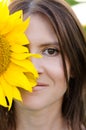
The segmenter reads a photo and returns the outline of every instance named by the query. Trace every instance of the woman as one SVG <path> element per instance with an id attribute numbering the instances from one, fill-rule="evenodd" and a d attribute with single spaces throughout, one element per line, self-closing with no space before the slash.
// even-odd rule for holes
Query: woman
<path id="1" fill-rule="evenodd" d="M 10 5 L 10 12 L 12 13 L 18 10 L 23 10 L 24 15 L 24 19 L 30 16 L 31 21 L 29 26 L 26 32 L 26 34 L 31 43 L 28 47 L 31 53 L 38 53 L 42 55 L 42 58 L 38 59 L 33 58 L 31 59 L 37 70 L 39 75 L 39 79 L 37 81 L 37 86 L 34 87 L 32 93 L 27 92 L 21 88 L 20 90 L 23 101 L 23 103 L 18 101 L 14 100 L 11 110 L 7 112 L 6 108 L 0 108 L 0 130 L 85 130 L 86 123 L 85 120 L 85 116 L 83 98 L 83 92 L 86 88 L 86 40 L 83 33 L 80 25 L 76 17 L 70 7 L 62 0 L 17 0 Z"/>

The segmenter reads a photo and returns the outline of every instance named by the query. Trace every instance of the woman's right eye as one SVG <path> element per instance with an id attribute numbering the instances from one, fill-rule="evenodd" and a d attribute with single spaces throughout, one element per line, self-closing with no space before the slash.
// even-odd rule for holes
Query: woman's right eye
<path id="1" fill-rule="evenodd" d="M 55 48 L 46 48 L 48 49 L 44 49 L 42 53 L 43 55 L 50 56 L 56 56 L 59 52 L 59 50 Z"/>

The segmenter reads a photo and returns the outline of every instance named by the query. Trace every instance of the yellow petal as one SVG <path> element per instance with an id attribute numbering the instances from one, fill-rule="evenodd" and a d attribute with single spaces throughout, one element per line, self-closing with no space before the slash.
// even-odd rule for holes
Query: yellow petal
<path id="1" fill-rule="evenodd" d="M 24 73 L 19 70 L 16 65 L 11 63 L 8 69 L 4 74 L 4 77 L 7 82 L 11 85 L 20 87 L 31 92 L 32 92 L 32 87 L 29 81 L 25 75 L 24 74 Z"/>
<path id="2" fill-rule="evenodd" d="M 6 81 L 3 76 L 0 78 L 1 83 L 0 81 L 2 87 L 5 94 L 4 98 L 6 96 L 8 100 L 9 104 L 9 105 L 5 107 L 8 107 L 9 111 L 12 105 L 12 101 L 15 97 L 16 100 L 22 101 L 21 95 L 18 89 L 18 88 L 15 87 L 6 82 Z"/>
<path id="3" fill-rule="evenodd" d="M 17 44 L 15 44 L 11 46 L 10 49 L 12 51 L 16 53 L 20 53 L 28 52 L 28 48 Z M 17 54 L 17 55 L 18 55 L 19 54 Z"/>
<path id="4" fill-rule="evenodd" d="M 21 101 L 22 101 L 22 98 L 20 93 L 18 89 L 19 88 L 14 87 L 12 88 L 13 90 L 13 95 L 14 99 Z"/>
<path id="5" fill-rule="evenodd" d="M 4 5 L 4 1 L 2 2 L 0 2 L 0 13 L 1 11 L 0 16 L 0 26 L 1 24 L 0 29 L 0 34 L 3 29 L 4 25 L 6 25 L 6 22 L 9 16 L 9 11 L 6 5 L 5 3 Z"/>
<path id="6" fill-rule="evenodd" d="M 23 22 L 22 16 L 23 18 L 23 14 L 22 10 L 19 10 L 19 11 L 12 13 L 14 14 L 9 15 L 9 19 L 12 26 L 13 24 L 13 29 L 15 29 L 16 25 L 18 25 L 22 22 Z"/>
<path id="7" fill-rule="evenodd" d="M 24 34 L 20 33 L 17 35 L 15 36 L 17 37 L 13 36 L 16 38 L 17 38 L 15 43 L 22 45 L 26 45 L 30 43 L 30 42 L 24 33 L 22 33 Z"/>
<path id="8" fill-rule="evenodd" d="M 37 85 L 36 78 L 32 73 L 30 73 L 26 72 L 25 74 L 30 82 L 32 87 L 36 86 Z"/>
<path id="9" fill-rule="evenodd" d="M 30 19 L 25 20 L 27 21 L 22 22 L 15 26 L 14 25 L 14 29 L 8 33 L 7 33 L 5 37 L 6 37 L 7 40 L 10 44 L 15 43 L 22 45 L 24 45 L 29 44 L 29 40 L 28 39 L 24 33 L 29 23 Z M 10 28 L 10 27 L 9 26 L 9 28 Z"/>
<path id="10" fill-rule="evenodd" d="M 42 55 L 35 53 L 37 54 L 29 53 L 31 56 L 30 57 L 38 58 L 42 58 Z"/>
<path id="11" fill-rule="evenodd" d="M 13 95 L 12 86 L 9 86 L 11 85 L 7 83 L 3 76 L 1 78 L 1 85 L 4 91 L 6 97 L 7 97 L 9 104 L 9 109 L 10 109 L 12 105 Z"/>
<path id="12" fill-rule="evenodd" d="M 21 33 L 25 32 L 29 25 L 30 21 L 30 16 L 29 18 L 24 21 L 23 21 L 15 26 L 14 31 L 14 32 L 18 33 L 19 32 L 23 32 Z"/>
<path id="13" fill-rule="evenodd" d="M 0 85 L 0 105 L 5 106 L 3 107 L 7 107 L 7 105 L 5 97 L 1 84 Z"/>
<path id="14" fill-rule="evenodd" d="M 38 77 L 38 73 L 34 66 L 30 60 L 23 60 L 22 62 L 17 60 L 11 59 L 13 63 L 14 63 L 24 68 L 30 72 L 31 74 L 32 72 L 37 79 Z"/>
<path id="15" fill-rule="evenodd" d="M 6 20 L 9 15 L 9 11 L 7 5 L 7 1 L 6 0 L 2 0 L 0 3 L 0 12 L 2 12 L 0 15 L 0 20 L 3 21 L 1 20 L 5 21 L 6 21 Z M 6 17 L 3 17 L 4 16 Z M 1 19 L 2 18 L 4 19 Z"/>
<path id="16" fill-rule="evenodd" d="M 13 32 L 7 34 L 6 37 L 6 38 L 10 45 L 16 44 L 25 45 L 29 44 L 29 40 L 28 39 L 24 33 L 19 33 L 21 32 L 17 33 L 16 34 L 13 30 Z"/>
<path id="17" fill-rule="evenodd" d="M 12 58 L 18 60 L 22 60 L 27 59 L 31 57 L 40 58 L 42 56 L 38 54 L 25 53 L 18 53 L 20 54 L 16 53 L 12 53 L 11 56 Z"/>
<path id="18" fill-rule="evenodd" d="M 27 20 L 23 21 L 20 22 L 20 18 L 17 23 L 17 25 L 16 23 L 13 29 L 13 30 L 10 31 L 7 35 L 7 36 L 11 35 L 9 36 L 17 36 L 15 35 L 20 36 L 18 35 L 24 33 L 29 25 L 30 19 L 29 17 Z M 22 39 L 21 36 L 20 39 Z M 15 38 L 15 40 L 16 40 L 16 39 Z"/>
<path id="19" fill-rule="evenodd" d="M 30 57 L 31 55 L 28 53 L 22 53 L 16 54 L 18 53 L 13 53 L 12 52 L 11 57 L 17 60 L 23 60 Z"/>
<path id="20" fill-rule="evenodd" d="M 21 23 L 22 21 L 21 17 L 22 13 L 22 11 L 17 11 L 19 12 L 15 12 L 14 14 L 8 15 L 10 16 L 6 19 L 8 20 L 3 21 L 2 24 L 3 25 L 2 28 L 3 26 L 1 33 L 1 35 L 5 35 L 7 33 L 11 33 L 9 32 L 13 31 L 17 24 Z"/>

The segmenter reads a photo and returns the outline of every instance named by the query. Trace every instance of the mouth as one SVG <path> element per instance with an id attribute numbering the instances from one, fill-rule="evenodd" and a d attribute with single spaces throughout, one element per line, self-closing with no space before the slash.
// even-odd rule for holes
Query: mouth
<path id="1" fill-rule="evenodd" d="M 47 84 L 41 83 L 39 81 L 35 87 L 33 87 L 33 93 L 35 91 L 39 91 L 47 88 L 49 85 Z"/>

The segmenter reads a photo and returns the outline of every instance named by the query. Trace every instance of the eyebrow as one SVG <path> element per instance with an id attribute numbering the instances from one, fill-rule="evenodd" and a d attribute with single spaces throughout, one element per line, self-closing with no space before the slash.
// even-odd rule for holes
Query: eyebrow
<path id="1" fill-rule="evenodd" d="M 54 46 L 59 46 L 58 42 L 45 42 L 47 43 L 42 43 L 38 46 L 40 47 L 44 47 L 51 46 L 56 45 Z"/>

